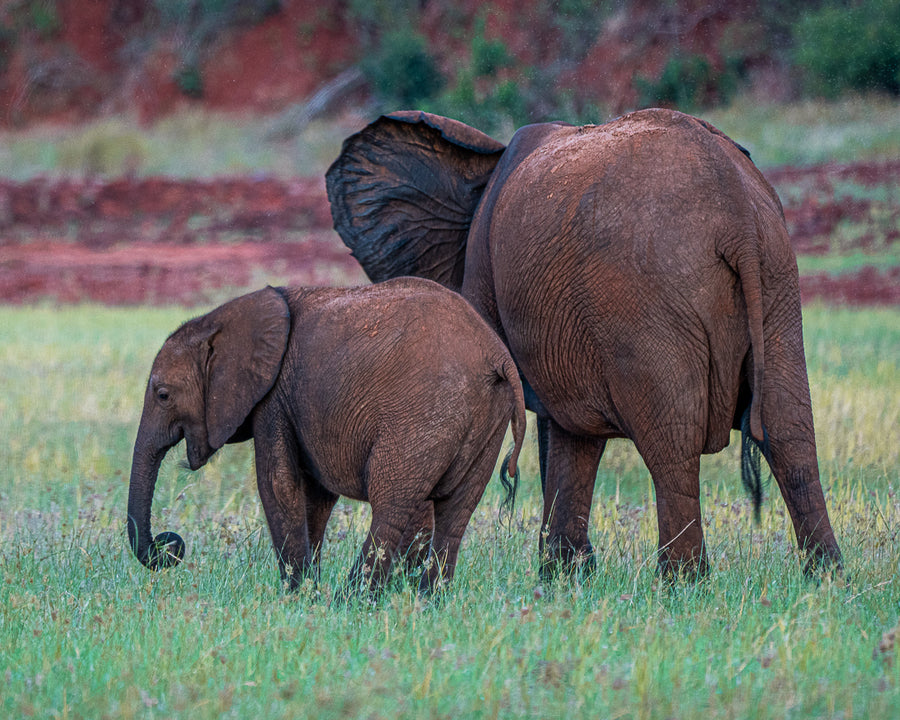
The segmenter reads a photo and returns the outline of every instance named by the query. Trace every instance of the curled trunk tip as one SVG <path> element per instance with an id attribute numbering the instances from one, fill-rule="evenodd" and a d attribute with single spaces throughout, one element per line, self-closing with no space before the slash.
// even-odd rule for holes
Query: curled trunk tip
<path id="1" fill-rule="evenodd" d="M 133 553 L 144 566 L 152 570 L 160 570 L 178 565 L 184 557 L 186 545 L 181 536 L 176 533 L 167 531 L 157 535 L 143 547 L 138 538 L 133 518 L 129 517 L 129 539 Z"/>

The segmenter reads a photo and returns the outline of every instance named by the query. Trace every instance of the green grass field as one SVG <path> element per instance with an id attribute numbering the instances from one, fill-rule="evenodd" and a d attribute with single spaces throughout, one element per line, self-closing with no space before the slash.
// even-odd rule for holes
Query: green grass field
<path id="1" fill-rule="evenodd" d="M 156 575 L 140 566 L 125 548 L 124 521 L 130 456 L 149 364 L 166 335 L 190 314 L 182 309 L 47 308 L 0 307 L 0 425 L 0 716 L 60 718 L 420 718 L 424 717 L 757 718 L 889 718 L 900 709 L 900 649 L 894 646 L 900 612 L 900 509 L 897 428 L 900 424 L 900 311 L 806 307 L 806 338 L 823 482 L 846 563 L 846 575 L 814 584 L 803 580 L 785 504 L 771 484 L 759 527 L 741 490 L 736 442 L 724 452 L 704 459 L 701 486 L 713 574 L 702 584 L 668 588 L 655 577 L 656 518 L 648 472 L 627 442 L 611 442 L 598 478 L 591 527 L 601 570 L 588 580 L 541 588 L 536 573 L 540 507 L 534 443 L 529 440 L 513 527 L 498 525 L 499 483 L 492 482 L 466 534 L 455 582 L 439 601 L 423 603 L 404 585 L 374 604 L 329 605 L 331 592 L 346 574 L 368 525 L 367 506 L 341 503 L 335 511 L 324 548 L 322 583 L 291 596 L 281 589 L 256 491 L 250 446 L 227 446 L 208 467 L 194 474 L 181 467 L 182 447 L 171 453 L 161 472 L 154 504 L 154 531 L 175 530 L 188 544 L 184 564 Z"/>
<path id="2" fill-rule="evenodd" d="M 739 97 L 729 106 L 699 113 L 704 117 L 751 151 L 755 163 L 762 168 L 783 165 L 807 165 L 821 163 L 900 158 L 900 116 L 896 99 L 878 95 L 846 96 L 829 102 L 809 99 L 779 106 L 748 97 Z"/>
<path id="3" fill-rule="evenodd" d="M 183 469 L 181 447 L 165 461 L 155 495 L 154 529 L 178 531 L 188 544 L 184 564 L 156 574 L 141 567 L 126 548 L 124 522 L 131 451 L 150 362 L 166 336 L 192 312 L 178 308 L 0 307 L 0 718 L 424 718 L 492 717 L 679 718 L 894 718 L 900 713 L 900 539 L 900 309 L 853 310 L 815 305 L 805 308 L 806 339 L 822 478 L 847 571 L 816 584 L 803 580 L 787 509 L 771 484 L 758 527 L 741 488 L 737 444 L 703 461 L 701 487 L 712 574 L 702 585 L 662 586 L 655 577 L 656 521 L 650 477 L 631 445 L 611 441 L 598 474 L 590 527 L 601 570 L 589 579 L 542 587 L 536 574 L 540 508 L 535 444 L 529 437 L 513 526 L 498 525 L 499 483 L 492 482 L 467 531 L 454 583 L 438 601 L 423 603 L 403 584 L 375 604 L 330 605 L 331 592 L 344 579 L 369 524 L 366 505 L 339 503 L 323 548 L 323 582 L 293 595 L 282 590 L 256 490 L 250 444 L 226 447 L 198 474 Z M 257 172 L 285 176 L 322 174 L 350 128 L 315 124 L 287 145 L 263 142 L 267 123 L 185 114 L 144 129 L 116 119 L 72 131 L 53 128 L 0 133 L 0 160 L 5 178 L 130 172 L 191 177 Z M 760 166 L 900 157 L 897 100 L 864 98 L 772 108 L 746 99 L 704 116 L 751 149 Z M 870 263 L 874 251 L 890 266 L 897 262 L 892 246 L 877 247 L 862 255 L 833 253 L 799 259 L 805 271 L 839 272 Z M 893 193 L 876 201 L 892 206 L 894 189 L 847 187 L 833 194 Z M 848 221 L 837 229 L 847 236 L 873 231 Z"/>

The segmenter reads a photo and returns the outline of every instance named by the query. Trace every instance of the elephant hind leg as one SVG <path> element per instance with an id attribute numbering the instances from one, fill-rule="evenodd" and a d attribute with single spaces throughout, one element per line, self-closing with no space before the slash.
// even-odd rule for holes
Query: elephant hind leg
<path id="1" fill-rule="evenodd" d="M 605 439 L 572 435 L 551 419 L 547 419 L 547 426 L 541 434 L 542 444 L 547 443 L 542 464 L 545 471 L 543 521 L 540 541 L 541 575 L 545 582 L 551 581 L 560 570 L 567 573 L 578 569 L 594 570 L 594 552 L 588 536 L 588 527 L 592 500 L 597 471 L 606 443 Z"/>
<path id="2" fill-rule="evenodd" d="M 407 574 L 412 575 L 425 563 L 429 554 L 434 530 L 434 508 L 431 500 L 423 500 L 415 509 L 399 543 L 399 551 L 403 559 Z"/>
<path id="3" fill-rule="evenodd" d="M 768 436 L 768 446 L 765 455 L 789 511 L 800 550 L 807 554 L 806 571 L 810 575 L 822 566 L 841 566 L 841 554 L 831 526 L 819 473 L 812 409 L 799 319 L 801 313 L 796 308 L 797 327 L 780 328 L 780 333 L 766 339 L 766 371 L 762 402 L 763 420 Z"/>
<path id="4" fill-rule="evenodd" d="M 813 575 L 823 567 L 830 566 L 841 567 L 842 557 L 829 519 L 815 455 L 815 446 L 807 443 L 786 441 L 779 432 L 775 422 L 769 437 L 769 450 L 767 458 L 791 517 L 799 548 L 808 556 L 803 571 L 808 575 Z"/>
<path id="5" fill-rule="evenodd" d="M 681 461 L 649 454 L 651 459 L 644 457 L 654 483 L 659 530 L 658 569 L 664 578 L 671 580 L 681 577 L 688 579 L 705 576 L 709 568 L 703 533 L 699 485 L 700 452 Z"/>
<path id="6" fill-rule="evenodd" d="M 365 483 L 372 514 L 370 530 L 350 574 L 350 592 L 368 589 L 373 593 L 379 592 L 390 579 L 394 563 L 401 553 L 416 552 L 416 536 L 422 533 L 429 538 L 433 522 L 430 496 L 437 481 L 452 463 L 454 448 L 440 446 L 440 437 L 434 433 L 431 447 L 411 446 L 409 440 L 395 434 L 385 434 L 371 450 L 365 470 Z"/>
<path id="7" fill-rule="evenodd" d="M 420 593 L 431 594 L 443 583 L 449 583 L 454 575 L 461 540 L 467 525 L 483 492 L 478 492 L 473 488 L 461 488 L 449 497 L 434 502 L 435 520 L 434 535 L 430 553 L 425 563 L 425 571 L 421 578 L 419 587 Z"/>
<path id="8" fill-rule="evenodd" d="M 349 578 L 349 592 L 354 593 L 361 591 L 376 594 L 388 583 L 404 531 L 409 525 L 418 504 L 414 502 L 399 503 L 395 501 L 389 505 L 373 503 L 370 529 L 360 553 L 351 570 Z"/>
<path id="9" fill-rule="evenodd" d="M 470 439 L 436 487 L 436 492 L 443 493 L 433 497 L 434 517 L 434 533 L 426 569 L 420 581 L 420 593 L 431 594 L 442 584 L 450 582 L 454 575 L 461 539 L 475 509 L 481 499 L 495 467 L 505 433 L 506 420 L 495 424 L 487 433 L 487 442 L 481 440 L 478 432 L 470 433 Z M 472 437 L 479 438 L 477 445 Z"/>

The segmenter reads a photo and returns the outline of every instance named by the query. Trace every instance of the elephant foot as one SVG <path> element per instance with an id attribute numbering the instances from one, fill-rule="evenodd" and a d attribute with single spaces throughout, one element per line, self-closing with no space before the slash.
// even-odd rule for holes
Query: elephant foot
<path id="1" fill-rule="evenodd" d="M 803 566 L 803 573 L 806 578 L 818 584 L 824 577 L 829 575 L 833 578 L 840 578 L 846 582 L 850 579 L 844 572 L 841 552 L 837 547 L 831 548 L 819 546 L 808 551 Z"/>
<path id="2" fill-rule="evenodd" d="M 282 588 L 286 591 L 295 595 L 301 595 L 305 593 L 315 592 L 318 589 L 320 576 L 318 568 L 302 569 L 287 567 L 281 573 Z"/>
<path id="3" fill-rule="evenodd" d="M 417 594 L 419 598 L 430 601 L 434 600 L 438 600 L 445 597 L 445 592 L 449 587 L 450 581 L 447 577 L 440 575 L 436 577 L 426 572 L 422 576 L 418 586 Z"/>
<path id="4" fill-rule="evenodd" d="M 431 534 L 420 530 L 406 546 L 406 551 L 401 555 L 402 565 L 404 571 L 408 579 L 415 579 L 421 577 L 423 573 L 429 557 L 431 548 Z"/>
<path id="5" fill-rule="evenodd" d="M 583 580 L 591 576 L 596 568 L 596 561 L 593 546 L 588 542 L 577 547 L 565 541 L 557 542 L 550 541 L 542 552 L 540 572 L 541 582 L 548 586 L 560 578 Z"/>
<path id="6" fill-rule="evenodd" d="M 376 606 L 381 596 L 380 591 L 375 591 L 351 585 L 345 581 L 334 588 L 328 603 L 329 608 L 337 610 L 342 610 L 355 607 L 360 608 L 372 608 Z"/>
<path id="7" fill-rule="evenodd" d="M 697 583 L 708 577 L 710 569 L 705 552 L 689 555 L 685 557 L 674 557 L 665 551 L 660 551 L 658 566 L 658 574 L 666 582 L 673 585 L 679 583 Z"/>

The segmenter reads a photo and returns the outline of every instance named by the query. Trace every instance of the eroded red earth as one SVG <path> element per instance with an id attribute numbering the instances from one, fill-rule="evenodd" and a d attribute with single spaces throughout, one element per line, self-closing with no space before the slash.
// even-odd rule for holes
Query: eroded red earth
<path id="1" fill-rule="evenodd" d="M 204 304 L 270 283 L 320 285 L 365 283 L 366 277 L 333 230 L 323 181 L 235 178 L 212 181 L 151 179 L 82 182 L 39 179 L 23 183 L 0 182 L 0 303 L 28 303 L 46 300 L 67 303 L 90 301 L 111 304 Z M 767 174 L 774 184 L 789 183 L 793 191 L 785 200 L 785 215 L 798 255 L 880 251 L 900 240 L 900 162 L 778 169 Z M 900 305 L 900 267 L 882 268 L 874 262 L 849 272 L 802 276 L 801 285 L 804 302 L 816 299 L 845 304 Z M 859 186 L 886 185 L 888 201 L 876 202 L 835 192 L 835 182 L 849 179 Z"/>
<path id="2" fill-rule="evenodd" d="M 236 179 L 213 181 L 179 181 L 164 178 L 103 183 L 50 182 L 37 179 L 24 184 L 0 183 L 0 301 L 18 303 L 49 299 L 64 303 L 92 301 L 110 304 L 201 304 L 268 283 L 317 285 L 363 283 L 367 279 L 333 230 L 323 182 L 310 180 Z"/>

